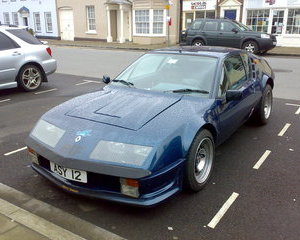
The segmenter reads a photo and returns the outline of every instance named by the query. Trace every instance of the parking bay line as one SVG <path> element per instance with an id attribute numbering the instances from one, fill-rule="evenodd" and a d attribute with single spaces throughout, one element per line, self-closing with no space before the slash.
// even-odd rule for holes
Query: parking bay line
<path id="1" fill-rule="evenodd" d="M 286 123 L 282 130 L 279 132 L 278 136 L 283 136 L 287 130 L 291 125 L 290 123 Z"/>
<path id="2" fill-rule="evenodd" d="M 85 81 L 80 83 L 74 84 L 77 86 L 86 84 L 91 83 L 98 83 L 98 84 L 101 82 L 90 80 L 82 80 Z"/>
<path id="3" fill-rule="evenodd" d="M 266 150 L 265 152 L 253 167 L 254 170 L 255 168 L 257 171 L 264 162 L 270 154 L 271 152 L 270 150 Z"/>
<path id="4" fill-rule="evenodd" d="M 43 91 L 33 93 L 36 94 L 36 95 L 50 92 L 55 91 L 58 89 L 56 88 L 47 90 Z"/>
<path id="5" fill-rule="evenodd" d="M 213 229 L 214 229 L 219 222 L 228 210 L 230 207 L 232 205 L 239 195 L 238 193 L 233 192 L 232 194 L 217 213 L 209 223 L 207 226 Z"/>
<path id="6" fill-rule="evenodd" d="M 4 156 L 8 156 L 18 152 L 23 151 L 27 149 L 27 147 L 23 147 L 23 148 L 18 149 L 4 154 Z"/>
<path id="7" fill-rule="evenodd" d="M 0 100 L 0 103 L 2 103 L 10 101 L 12 99 L 3 99 L 5 100 Z"/>
<path id="8" fill-rule="evenodd" d="M 21 208 L 0 198 L 0 213 L 20 224 L 21 224 L 38 233 L 52 240 L 59 240 L 57 239 L 63 240 L 74 239 L 85 240 L 81 237 L 48 221 Z"/>
<path id="9" fill-rule="evenodd" d="M 284 105 L 293 106 L 299 107 L 295 113 L 297 115 L 299 115 L 300 113 L 300 105 L 299 104 L 295 104 L 287 103 Z"/>

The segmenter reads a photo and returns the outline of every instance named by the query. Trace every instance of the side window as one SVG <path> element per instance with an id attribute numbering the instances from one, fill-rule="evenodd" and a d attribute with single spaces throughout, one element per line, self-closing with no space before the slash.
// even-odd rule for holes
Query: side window
<path id="1" fill-rule="evenodd" d="M 242 61 L 241 57 L 238 55 L 227 58 L 224 62 L 225 68 L 225 70 L 229 83 L 228 89 L 239 89 L 244 83 L 247 79 L 246 74 Z"/>
<path id="2" fill-rule="evenodd" d="M 213 21 L 206 21 L 204 26 L 203 31 L 217 31 L 218 23 L 219 22 Z"/>
<path id="3" fill-rule="evenodd" d="M 244 66 L 245 66 L 246 73 L 249 79 L 253 78 L 252 77 L 252 67 L 251 62 L 249 56 L 245 53 L 243 53 L 242 52 L 241 57 L 243 61 Z"/>
<path id="4" fill-rule="evenodd" d="M 195 30 L 199 30 L 201 26 L 202 22 L 203 21 L 194 21 L 194 22 L 191 27 L 191 29 Z"/>
<path id="5" fill-rule="evenodd" d="M 0 32 L 0 51 L 5 50 L 13 49 L 18 47 L 18 46 L 14 41 L 4 34 Z"/>
<path id="6" fill-rule="evenodd" d="M 220 22 L 220 31 L 228 32 L 232 32 L 232 30 L 234 27 L 234 25 L 228 22 Z"/>
<path id="7" fill-rule="evenodd" d="M 225 65 L 223 65 L 222 72 L 221 71 L 221 76 L 219 88 L 218 95 L 220 97 L 224 96 L 226 92 L 229 87 L 229 82 L 227 76 L 226 70 L 225 69 Z"/>

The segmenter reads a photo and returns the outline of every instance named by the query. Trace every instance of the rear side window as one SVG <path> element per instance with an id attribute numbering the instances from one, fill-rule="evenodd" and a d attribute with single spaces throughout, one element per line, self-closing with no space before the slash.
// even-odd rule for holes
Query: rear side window
<path id="1" fill-rule="evenodd" d="M 3 50 L 7 50 L 17 48 L 19 47 L 14 41 L 4 34 L 0 32 L 0 51 Z"/>
<path id="2" fill-rule="evenodd" d="M 202 22 L 203 21 L 196 21 L 192 24 L 191 29 L 197 30 L 200 29 Z"/>
<path id="3" fill-rule="evenodd" d="M 206 21 L 204 27 L 204 29 L 202 30 L 207 31 L 217 31 L 218 22 L 214 21 Z"/>
<path id="4" fill-rule="evenodd" d="M 37 45 L 42 44 L 39 40 L 26 31 L 22 29 L 8 29 L 10 30 L 6 30 L 10 33 L 14 35 L 24 41 L 30 44 Z"/>

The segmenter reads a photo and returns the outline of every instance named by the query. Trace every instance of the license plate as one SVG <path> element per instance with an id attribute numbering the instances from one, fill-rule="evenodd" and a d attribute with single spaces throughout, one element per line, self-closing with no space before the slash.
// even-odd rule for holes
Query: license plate
<path id="1" fill-rule="evenodd" d="M 276 45 L 277 43 L 278 42 L 273 42 L 273 45 Z"/>
<path id="2" fill-rule="evenodd" d="M 75 181 L 85 183 L 87 183 L 87 172 L 85 171 L 73 169 L 63 167 L 55 163 L 51 162 L 50 163 L 50 167 L 51 171 L 55 173 L 64 178 Z"/>

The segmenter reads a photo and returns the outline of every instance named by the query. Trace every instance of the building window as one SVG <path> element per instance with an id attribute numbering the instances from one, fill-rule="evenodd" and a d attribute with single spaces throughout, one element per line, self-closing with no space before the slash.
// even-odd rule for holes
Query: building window
<path id="1" fill-rule="evenodd" d="M 12 13 L 12 17 L 13 25 L 14 25 L 18 26 L 19 24 L 18 13 L 14 12 Z"/>
<path id="2" fill-rule="evenodd" d="M 46 12 L 45 15 L 46 31 L 46 32 L 50 33 L 48 32 L 53 32 L 52 19 L 51 14 L 50 12 Z"/>
<path id="3" fill-rule="evenodd" d="M 150 32 L 150 11 L 148 10 L 135 10 L 135 21 L 136 33 L 139 34 L 149 34 Z"/>
<path id="4" fill-rule="evenodd" d="M 94 31 L 96 30 L 96 26 L 95 11 L 95 7 L 93 6 L 88 6 L 86 7 L 87 11 L 87 19 L 88 31 Z"/>
<path id="5" fill-rule="evenodd" d="M 209 18 L 214 19 L 215 17 L 215 11 L 196 11 L 195 14 L 196 14 L 195 19 L 202 18 Z"/>
<path id="6" fill-rule="evenodd" d="M 4 12 L 3 14 L 4 18 L 4 24 L 5 24 L 9 25 L 10 23 L 9 13 L 8 12 Z"/>
<path id="7" fill-rule="evenodd" d="M 34 17 L 35 31 L 37 32 L 41 32 L 41 24 L 40 17 L 40 13 L 33 13 Z"/>
<path id="8" fill-rule="evenodd" d="M 286 34 L 300 34 L 300 9 L 289 9 L 288 12 L 288 19 L 287 23 Z"/>
<path id="9" fill-rule="evenodd" d="M 163 34 L 164 20 L 164 10 L 153 10 L 153 34 Z"/>
<path id="10" fill-rule="evenodd" d="M 251 27 L 253 31 L 263 32 L 267 32 L 268 31 L 269 17 L 269 10 L 248 10 L 247 13 L 247 20 L 246 24 L 250 27 Z"/>

